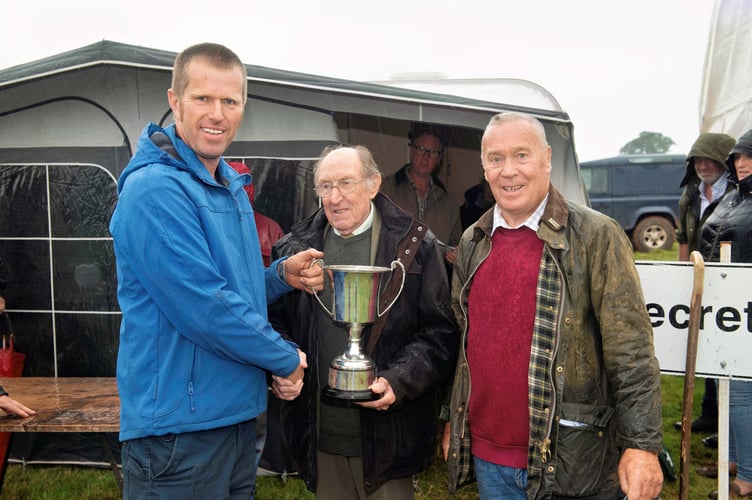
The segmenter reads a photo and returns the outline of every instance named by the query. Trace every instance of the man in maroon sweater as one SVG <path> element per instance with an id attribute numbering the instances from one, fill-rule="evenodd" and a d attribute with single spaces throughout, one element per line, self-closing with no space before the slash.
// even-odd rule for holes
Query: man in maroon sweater
<path id="1" fill-rule="evenodd" d="M 505 113 L 493 117 L 482 138 L 481 157 L 485 175 L 497 204 L 465 231 L 459 244 L 452 285 L 452 306 L 463 335 L 449 410 L 450 421 L 444 441 L 451 491 L 476 478 L 481 499 L 581 498 L 610 500 L 614 498 L 653 499 L 661 493 L 662 475 L 657 453 L 662 450 L 660 375 L 653 348 L 652 329 L 643 298 L 630 243 L 618 225 L 604 215 L 564 199 L 550 182 L 552 156 L 542 123 L 530 115 Z"/>

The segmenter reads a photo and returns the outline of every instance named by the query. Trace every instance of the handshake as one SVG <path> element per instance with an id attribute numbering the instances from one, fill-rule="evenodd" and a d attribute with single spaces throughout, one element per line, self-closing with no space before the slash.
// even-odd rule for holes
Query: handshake
<path id="1" fill-rule="evenodd" d="M 308 367 L 307 362 L 306 354 L 298 348 L 298 352 L 300 361 L 298 367 L 292 373 L 285 377 L 272 375 L 272 391 L 277 398 L 289 401 L 294 399 L 300 394 L 303 384 L 304 369 Z"/>

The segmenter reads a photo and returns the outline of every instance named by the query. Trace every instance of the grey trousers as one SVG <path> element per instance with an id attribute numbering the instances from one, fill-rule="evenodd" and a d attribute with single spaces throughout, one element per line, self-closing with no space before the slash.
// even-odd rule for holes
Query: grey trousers
<path id="1" fill-rule="evenodd" d="M 392 480 L 388 481 L 372 494 L 367 497 L 364 488 L 362 457 L 349 457 L 319 452 L 317 453 L 318 471 L 317 490 L 315 498 L 321 500 L 414 500 L 413 482 L 411 477 Z"/>

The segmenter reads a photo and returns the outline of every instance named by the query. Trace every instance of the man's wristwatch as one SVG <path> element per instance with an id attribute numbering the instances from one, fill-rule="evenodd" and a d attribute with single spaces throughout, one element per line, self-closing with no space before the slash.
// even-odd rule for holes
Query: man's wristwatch
<path id="1" fill-rule="evenodd" d="M 6 391 L 1 387 L 0 388 L 0 397 L 5 396 L 9 396 L 9 393 Z"/>

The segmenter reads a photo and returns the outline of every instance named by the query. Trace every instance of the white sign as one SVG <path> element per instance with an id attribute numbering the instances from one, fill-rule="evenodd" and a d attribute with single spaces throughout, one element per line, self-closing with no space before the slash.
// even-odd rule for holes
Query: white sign
<path id="1" fill-rule="evenodd" d="M 700 376 L 752 378 L 752 264 L 733 264 L 705 263 L 704 285 L 696 364 L 696 374 Z M 662 373 L 685 373 L 687 338 L 694 271 L 692 263 L 686 262 L 636 261 L 637 269 L 640 276 L 646 303 L 653 327 L 655 349 Z"/>

